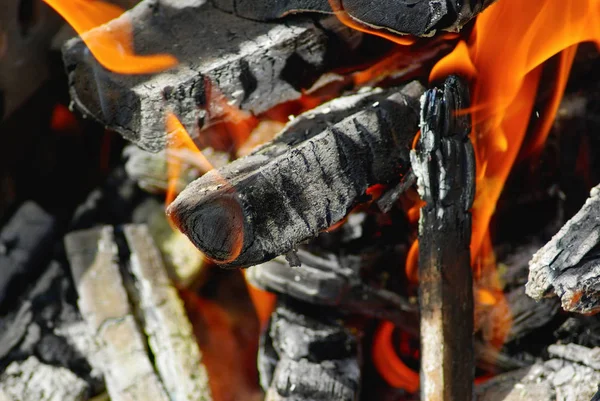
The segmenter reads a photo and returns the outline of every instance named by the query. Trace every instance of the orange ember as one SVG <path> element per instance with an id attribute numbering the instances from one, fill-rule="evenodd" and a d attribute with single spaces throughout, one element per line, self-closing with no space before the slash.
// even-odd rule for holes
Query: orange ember
<path id="1" fill-rule="evenodd" d="M 123 18 L 113 22 L 110 27 L 104 24 L 120 16 L 125 11 L 117 6 L 106 2 L 94 0 L 43 0 L 58 12 L 77 32 L 88 47 L 90 51 L 102 66 L 111 71 L 122 74 L 142 74 L 158 72 L 175 66 L 178 62 L 173 56 L 165 54 L 158 54 L 141 56 L 134 53 L 132 41 L 132 29 L 131 22 Z M 100 27 L 90 32 L 92 28 Z"/>

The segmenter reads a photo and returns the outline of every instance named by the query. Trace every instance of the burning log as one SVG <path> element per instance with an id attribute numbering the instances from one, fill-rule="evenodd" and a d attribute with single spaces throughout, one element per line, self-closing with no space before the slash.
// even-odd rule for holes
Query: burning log
<path id="1" fill-rule="evenodd" d="M 469 247 L 470 243 L 471 221 L 470 209 L 474 198 L 475 174 L 474 152 L 468 136 L 471 129 L 469 116 L 456 113 L 469 107 L 468 89 L 457 77 L 448 77 L 442 89 L 433 89 L 425 92 L 422 99 L 421 120 L 421 133 L 416 149 L 411 151 L 412 168 L 417 178 L 419 194 L 426 204 L 421 210 L 419 225 L 419 299 L 421 319 L 421 399 L 429 401 L 440 400 L 471 400 L 473 394 L 474 364 L 473 337 L 473 289 Z"/>
<path id="2" fill-rule="evenodd" d="M 260 265 L 250 267 L 245 277 L 254 285 L 265 290 L 286 295 L 302 301 L 317 305 L 334 306 L 353 313 L 357 313 L 392 321 L 397 325 L 412 332 L 416 326 L 416 310 L 408 301 L 395 293 L 384 289 L 375 288 L 365 283 L 360 277 L 361 263 L 360 257 L 348 256 L 344 258 L 328 255 L 324 257 L 314 255 L 304 250 L 298 250 L 297 255 L 301 264 L 297 266 L 291 264 L 282 256 Z"/>
<path id="3" fill-rule="evenodd" d="M 55 217 L 47 213 L 39 206 L 33 202 L 25 202 L 17 211 L 0 233 L 0 284 L 0 305 L 4 307 L 4 303 L 10 295 L 16 295 L 21 288 L 23 283 L 36 277 L 49 254 L 53 245 L 57 232 L 57 222 Z"/>
<path id="4" fill-rule="evenodd" d="M 123 235 L 128 248 L 118 247 L 112 227 L 106 227 L 76 232 L 68 235 L 64 240 L 79 294 L 79 306 L 84 317 L 101 347 L 104 374 L 111 400 L 210 400 L 206 370 L 201 363 L 201 355 L 176 290 L 170 285 L 158 252 L 145 228 L 140 226 L 126 226 Z M 127 256 L 130 272 L 121 274 L 118 263 L 119 259 Z M 143 328 L 139 328 L 138 321 L 143 324 Z"/>
<path id="5" fill-rule="evenodd" d="M 222 169 L 209 172 L 188 186 L 169 207 L 167 212 L 182 232 L 209 257 L 226 267 L 244 267 L 264 262 L 276 256 L 287 253 L 304 240 L 314 237 L 321 231 L 340 221 L 365 194 L 368 187 L 377 183 L 392 183 L 408 171 L 409 165 L 409 148 L 417 128 L 418 117 L 416 97 L 423 93 L 420 84 L 411 84 L 400 90 L 391 90 L 370 98 L 373 103 L 314 135 L 314 131 L 296 130 L 292 127 L 273 142 L 245 158 L 239 159 Z"/>
<path id="6" fill-rule="evenodd" d="M 599 233 L 600 185 L 591 190 L 591 195 L 578 213 L 573 216 L 551 240 L 532 257 L 529 269 L 529 279 L 526 286 L 527 294 L 537 300 L 547 296 L 556 295 L 561 299 L 563 309 L 580 313 L 594 313 L 600 311 L 600 266 L 598 262 L 600 255 L 599 250 L 600 238 Z"/>
<path id="7" fill-rule="evenodd" d="M 409 34 L 417 36 L 429 36 L 434 34 L 436 30 L 458 31 L 466 23 L 495 0 L 481 0 L 466 2 L 454 0 L 449 1 L 431 0 L 418 0 L 407 2 L 400 2 L 392 0 L 380 0 L 375 4 L 365 0 L 295 0 L 282 2 L 275 0 L 213 0 L 217 6 L 231 12 L 244 17 L 259 20 L 272 20 L 293 13 L 297 13 L 306 11 L 331 13 L 332 11 L 345 12 L 353 19 L 355 24 L 359 22 L 365 26 L 395 32 L 401 34 Z"/>
<path id="8" fill-rule="evenodd" d="M 261 375 L 261 385 L 266 392 L 266 401 L 293 400 L 303 400 L 326 401 L 330 400 L 353 401 L 357 400 L 361 373 L 358 355 L 358 346 L 356 337 L 336 321 L 333 312 L 320 308 L 316 310 L 305 304 L 294 301 L 281 301 L 271 318 L 270 325 L 261 338 L 262 347 L 259 356 L 259 368 Z"/>
<path id="9" fill-rule="evenodd" d="M 177 0 L 145 1 L 108 24 L 108 28 L 119 31 L 127 20 L 133 21 L 135 47 L 146 53 L 171 53 L 181 64 L 173 70 L 151 76 L 118 75 L 107 71 L 92 57 L 81 39 L 75 39 L 67 43 L 64 49 L 64 59 L 71 86 L 71 94 L 76 106 L 85 114 L 92 116 L 144 149 L 155 152 L 161 150 L 167 142 L 164 117 L 168 110 L 173 111 L 182 121 L 188 132 L 195 133 L 207 122 L 207 110 L 215 99 L 213 83 L 232 105 L 257 115 L 280 103 L 299 98 L 301 88 L 308 88 L 325 71 L 332 67 L 331 63 L 352 48 L 361 34 L 343 26 L 332 17 L 329 21 L 316 21 L 309 19 L 296 19 L 280 23 L 260 23 L 240 18 L 217 9 L 205 0 L 188 1 L 183 4 Z M 222 118 L 223 110 L 215 110 L 209 118 Z"/>

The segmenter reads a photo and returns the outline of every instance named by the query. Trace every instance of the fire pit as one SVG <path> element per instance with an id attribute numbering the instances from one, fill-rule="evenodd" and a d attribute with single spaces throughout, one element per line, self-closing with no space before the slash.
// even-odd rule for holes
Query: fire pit
<path id="1" fill-rule="evenodd" d="M 600 4 L 596 1 L 430 0 L 368 2 L 363 0 L 144 0 L 138 1 L 3 0 L 9 11 L 0 30 L 0 104 L 2 112 L 0 190 L 0 400 L 218 401 L 253 400 L 455 400 L 600 400 L 600 323 L 594 314 L 600 310 L 598 140 L 600 108 Z M 14 61 L 19 48 L 24 49 L 21 70 Z"/>

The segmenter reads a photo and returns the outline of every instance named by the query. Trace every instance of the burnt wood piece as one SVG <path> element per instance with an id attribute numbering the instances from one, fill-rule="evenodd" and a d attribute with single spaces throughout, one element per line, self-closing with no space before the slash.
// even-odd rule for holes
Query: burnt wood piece
<path id="1" fill-rule="evenodd" d="M 351 50 L 360 34 L 333 20 L 326 24 L 306 18 L 298 18 L 279 23 L 258 23 L 218 10 L 205 0 L 145 0 L 107 26 L 117 29 L 127 18 L 133 22 L 135 48 L 140 53 L 170 53 L 181 63 L 172 70 L 153 75 L 122 75 L 111 73 L 99 65 L 80 38 L 68 41 L 63 50 L 65 67 L 69 74 L 70 90 L 75 106 L 146 150 L 156 152 L 165 147 L 168 138 L 165 132 L 165 114 L 169 109 L 178 116 L 188 131 L 193 135 L 207 123 L 207 108 L 213 106 L 217 92 L 222 93 L 231 104 L 251 113 L 259 114 L 283 102 L 299 98 L 301 94 L 300 89 L 309 88 L 323 72 L 333 67 L 332 63 Z M 213 119 L 223 118 L 221 108 L 214 107 L 209 118 Z"/>
<path id="2" fill-rule="evenodd" d="M 410 168 L 409 148 L 418 126 L 418 108 L 417 97 L 422 93 L 420 84 L 411 84 L 402 89 L 386 92 L 386 97 L 381 98 L 316 135 L 306 138 L 305 131 L 296 132 L 284 146 L 278 146 L 284 153 L 272 152 L 268 146 L 247 157 L 239 159 L 222 169 L 211 171 L 189 185 L 168 208 L 167 212 L 176 225 L 205 254 L 225 267 L 246 267 L 264 262 L 289 251 L 302 241 L 317 236 L 319 232 L 341 220 L 355 204 L 366 198 L 366 189 L 373 184 L 398 181 Z"/>
<path id="3" fill-rule="evenodd" d="M 434 88 L 424 93 L 421 103 L 421 134 L 415 149 L 411 151 L 412 166 L 416 176 L 419 194 L 426 203 L 422 208 L 419 223 L 419 301 L 421 317 L 421 399 L 429 401 L 458 400 L 472 400 L 474 372 L 473 327 L 473 287 L 470 263 L 471 208 L 474 196 L 475 176 L 474 150 L 468 136 L 471 129 L 470 116 L 455 114 L 469 106 L 468 87 L 455 76 L 447 78 L 442 89 Z"/>
<path id="4" fill-rule="evenodd" d="M 303 400 L 326 401 L 330 400 L 353 401 L 358 398 L 361 375 L 357 338 L 340 324 L 332 310 L 320 308 L 316 309 L 300 302 L 283 300 L 279 302 L 275 311 L 272 315 L 269 327 L 262 335 L 258 363 L 262 386 L 266 393 L 266 400 L 271 401 L 282 400 L 299 401 Z"/>
<path id="5" fill-rule="evenodd" d="M 591 190 L 591 195 L 579 211 L 560 230 L 551 240 L 534 255 L 530 262 L 529 271 L 529 277 L 526 287 L 527 294 L 537 300 L 554 295 L 560 298 L 563 309 L 573 312 L 584 313 L 594 313 L 600 311 L 600 185 Z"/>
<path id="6" fill-rule="evenodd" d="M 100 347 L 101 367 L 105 377 L 108 392 L 112 400 L 210 401 L 211 397 L 208 387 L 206 370 L 201 362 L 201 355 L 177 292 L 168 279 L 158 251 L 144 226 L 127 226 L 117 233 L 109 226 L 70 233 L 64 240 L 79 295 L 79 305 L 83 316 Z"/>
<path id="7" fill-rule="evenodd" d="M 334 306 L 346 311 L 392 321 L 398 326 L 413 332 L 417 324 L 417 312 L 415 307 L 402 297 L 390 291 L 370 286 L 363 281 L 360 275 L 361 265 L 361 258 L 357 256 L 336 257 L 332 254 L 321 256 L 315 255 L 303 250 L 298 250 L 297 255 L 300 262 L 300 266 L 293 266 L 283 257 L 278 257 L 266 263 L 248 268 L 246 278 L 254 285 L 265 290 L 280 293 L 316 305 Z"/>
<path id="8" fill-rule="evenodd" d="M 212 0 L 219 7 L 243 17 L 259 20 L 272 20 L 293 13 L 312 12 L 331 13 L 332 9 L 338 11 L 344 11 L 354 20 L 372 28 L 384 29 L 400 34 L 408 34 L 418 36 L 430 36 L 438 30 L 457 31 L 465 24 L 495 0 L 477 0 L 473 1 L 447 0 L 380 0 L 376 2 L 365 0 L 293 0 L 289 1 L 267 0 Z"/>
<path id="9" fill-rule="evenodd" d="M 19 208 L 4 227 L 0 233 L 0 310 L 4 310 L 9 297 L 19 295 L 19 291 L 25 283 L 35 279 L 40 270 L 47 262 L 49 255 L 58 233 L 57 221 L 55 217 L 45 211 L 33 201 L 27 201 Z"/>

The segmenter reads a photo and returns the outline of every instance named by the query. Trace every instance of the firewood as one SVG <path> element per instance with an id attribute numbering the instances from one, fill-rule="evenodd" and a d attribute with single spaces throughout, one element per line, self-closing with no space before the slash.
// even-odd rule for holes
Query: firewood
<path id="1" fill-rule="evenodd" d="M 321 401 L 332 400 L 355 401 L 359 395 L 360 371 L 358 346 L 356 337 L 339 323 L 333 310 L 320 308 L 314 309 L 300 302 L 283 300 L 278 303 L 278 307 L 272 316 L 269 328 L 263 334 L 261 352 L 259 356 L 259 368 L 261 375 L 261 384 L 266 392 L 266 401 L 291 400 L 307 400 Z"/>
<path id="2" fill-rule="evenodd" d="M 211 171 L 189 185 L 168 208 L 167 212 L 178 227 L 206 255 L 226 267 L 245 267 L 261 263 L 288 252 L 302 241 L 314 237 L 321 231 L 340 221 L 365 194 L 369 186 L 378 183 L 391 183 L 400 179 L 409 169 L 409 148 L 417 128 L 418 106 L 416 98 L 421 92 L 421 85 L 411 84 L 400 90 L 389 90 L 384 97 L 380 94 L 373 103 L 317 134 L 307 138 L 304 131 L 285 134 L 286 146 L 276 139 L 277 147 L 267 146 L 244 158 L 239 159 L 222 169 Z"/>
<path id="3" fill-rule="evenodd" d="M 598 246 L 600 242 L 600 185 L 591 190 L 591 195 L 580 210 L 560 230 L 552 239 L 533 256 L 529 268 L 529 279 L 526 286 L 527 294 L 537 300 L 554 295 L 559 296 L 564 310 L 581 313 L 594 313 L 600 311 L 600 250 Z"/>
<path id="4" fill-rule="evenodd" d="M 279 23 L 257 23 L 216 9 L 205 0 L 194 0 L 183 3 L 178 0 L 145 0 L 110 24 L 115 30 L 126 18 L 133 22 L 135 47 L 145 53 L 170 53 L 181 62 L 175 69 L 150 76 L 112 74 L 97 63 L 79 38 L 66 43 L 63 53 L 71 87 L 71 94 L 76 107 L 85 114 L 93 117 L 146 150 L 156 152 L 165 147 L 168 139 L 165 134 L 165 114 L 169 109 L 178 116 L 188 131 L 193 134 L 206 123 L 206 109 L 214 99 L 209 96 L 211 92 L 220 91 L 231 104 L 251 113 L 259 114 L 283 102 L 299 98 L 301 94 L 300 89 L 307 88 L 343 54 L 350 51 L 360 33 L 345 27 L 333 18 L 327 25 L 307 18 L 299 18 Z M 211 118 L 223 117 L 216 112 Z"/>
<path id="5" fill-rule="evenodd" d="M 108 392 L 112 400 L 173 400 L 178 401 L 211 400 L 206 371 L 201 362 L 201 355 L 193 335 L 191 327 L 176 291 L 167 278 L 159 253 L 144 226 L 125 226 L 122 241 L 116 241 L 113 227 L 106 226 L 101 228 L 79 231 L 68 235 L 64 240 L 79 295 L 80 309 L 92 333 L 100 344 L 102 356 L 102 368 L 105 378 Z M 121 271 L 119 264 L 129 267 L 130 271 Z"/>
<path id="6" fill-rule="evenodd" d="M 260 20 L 269 20 L 278 18 L 289 14 L 309 11 L 331 13 L 333 8 L 337 11 L 345 11 L 354 19 L 366 26 L 389 30 L 397 33 L 421 36 L 429 36 L 439 29 L 457 31 L 466 23 L 494 0 L 479 0 L 470 2 L 429 0 L 418 0 L 407 2 L 400 2 L 392 0 L 381 0 L 376 3 L 366 0 L 294 0 L 285 2 L 274 0 L 213 0 L 219 7 L 244 17 Z"/>
<path id="7" fill-rule="evenodd" d="M 6 308 L 5 302 L 9 296 L 17 296 L 25 283 L 30 282 L 35 279 L 45 265 L 48 257 L 58 233 L 57 221 L 55 217 L 45 211 L 38 205 L 29 200 L 23 204 L 15 213 L 0 233 L 0 292 L 0 308 Z"/>
<path id="8" fill-rule="evenodd" d="M 249 268 L 245 277 L 254 285 L 268 291 L 280 293 L 308 303 L 317 305 L 334 306 L 342 310 L 393 321 L 396 325 L 408 331 L 413 331 L 417 325 L 417 309 L 404 298 L 390 291 L 373 287 L 364 282 L 360 276 L 360 257 L 337 257 L 332 254 L 320 256 L 312 254 L 304 250 L 298 250 L 297 255 L 301 263 L 299 266 L 293 266 L 283 257 L 278 257 L 268 262 Z"/>
<path id="9" fill-rule="evenodd" d="M 421 209 L 419 224 L 419 302 L 421 317 L 421 399 L 429 401 L 456 400 L 471 400 L 473 391 L 474 367 L 473 334 L 473 287 L 470 261 L 471 207 L 474 195 L 475 177 L 474 150 L 468 137 L 471 128 L 469 116 L 455 114 L 469 107 L 468 88 L 458 78 L 451 76 L 446 81 L 442 89 L 431 89 L 423 95 L 421 103 L 421 134 L 415 149 L 411 151 L 412 168 L 416 175 L 419 194 L 426 203 Z"/>

